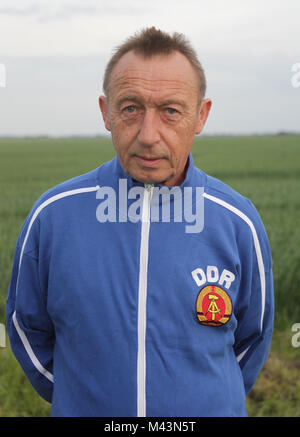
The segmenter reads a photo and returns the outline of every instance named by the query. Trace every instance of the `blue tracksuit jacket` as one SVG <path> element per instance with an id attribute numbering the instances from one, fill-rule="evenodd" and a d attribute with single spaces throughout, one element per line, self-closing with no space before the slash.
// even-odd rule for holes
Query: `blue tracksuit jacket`
<path id="1" fill-rule="evenodd" d="M 154 191 L 162 186 L 145 186 L 125 174 L 117 157 L 88 173 L 63 183 L 43 194 L 27 217 L 18 239 L 7 300 L 7 325 L 12 349 L 33 386 L 42 397 L 52 403 L 52 416 L 148 416 L 155 417 L 246 416 L 245 399 L 268 355 L 273 325 L 273 293 L 272 264 L 268 240 L 260 217 L 251 202 L 223 183 L 196 168 L 190 153 L 186 179 L 179 188 L 183 207 L 180 221 L 180 209 L 175 195 L 164 201 L 162 196 L 154 196 Z M 196 230 L 188 232 L 192 208 L 195 214 L 197 203 L 201 205 L 202 222 Z M 201 196 L 191 196 L 186 187 L 202 187 Z M 163 205 L 169 205 L 170 215 L 162 212 Z"/>

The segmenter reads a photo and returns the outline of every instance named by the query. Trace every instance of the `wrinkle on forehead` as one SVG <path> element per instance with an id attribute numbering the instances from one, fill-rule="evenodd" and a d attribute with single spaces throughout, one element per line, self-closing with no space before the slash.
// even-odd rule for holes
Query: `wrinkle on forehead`
<path id="1" fill-rule="evenodd" d="M 171 56 L 156 56 L 148 59 L 144 59 L 133 54 L 128 53 L 121 59 L 112 72 L 109 87 L 110 91 L 119 93 L 122 90 L 134 88 L 148 92 L 154 93 L 165 90 L 180 92 L 199 92 L 199 87 L 198 78 L 193 68 L 185 57 L 179 53 L 175 53 Z"/>
<path id="2" fill-rule="evenodd" d="M 134 96 L 137 100 L 146 101 L 149 103 L 155 103 L 159 104 L 165 101 L 177 101 L 185 107 L 190 103 L 198 101 L 198 94 L 199 92 L 198 87 L 185 81 L 164 79 L 148 79 L 140 77 L 132 77 L 128 78 L 123 75 L 111 82 L 111 88 L 109 91 L 110 95 L 114 97 L 115 102 L 128 98 L 130 101 Z"/>
<path id="3" fill-rule="evenodd" d="M 134 76 L 127 77 L 123 75 L 111 81 L 113 86 L 122 88 L 125 87 L 130 87 L 135 86 L 140 87 L 144 89 L 155 90 L 160 90 L 167 87 L 170 89 L 178 89 L 183 88 L 198 89 L 196 85 L 191 84 L 186 81 L 182 80 L 162 79 L 163 78 L 157 79 L 148 79 L 144 77 L 132 77 Z"/>

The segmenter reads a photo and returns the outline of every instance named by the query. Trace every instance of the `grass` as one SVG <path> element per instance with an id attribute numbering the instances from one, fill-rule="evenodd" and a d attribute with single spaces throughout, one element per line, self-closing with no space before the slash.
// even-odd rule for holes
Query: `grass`
<path id="1" fill-rule="evenodd" d="M 300 350 L 291 346 L 291 334 L 289 330 L 285 331 L 275 331 L 271 347 L 271 351 L 269 357 L 252 390 L 249 394 L 247 401 L 247 408 L 249 416 L 262 417 L 300 417 Z"/>
<path id="2" fill-rule="evenodd" d="M 291 346 L 291 326 L 300 321 L 300 295 L 298 288 L 300 281 L 300 234 L 297 226 L 300 222 L 300 136 L 206 137 L 196 138 L 193 153 L 195 164 L 208 173 L 222 180 L 253 201 L 263 220 L 269 237 L 273 259 L 275 294 L 275 327 L 270 356 L 247 400 L 249 416 L 300 416 L 300 349 Z M 50 139 L 46 138 L 34 139 L 0 139 L 0 323 L 5 323 L 5 300 L 11 272 L 12 259 L 18 234 L 26 216 L 39 196 L 49 188 L 67 179 L 91 170 L 114 156 L 114 151 L 110 141 L 105 139 Z M 37 395 L 30 385 L 12 354 L 9 346 L 0 350 L 0 417 L 29 416 L 49 416 L 51 407 Z"/>

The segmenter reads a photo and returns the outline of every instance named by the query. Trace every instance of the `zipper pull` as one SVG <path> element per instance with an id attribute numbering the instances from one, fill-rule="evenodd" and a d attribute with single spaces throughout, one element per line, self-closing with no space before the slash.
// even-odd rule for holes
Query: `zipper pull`
<path id="1" fill-rule="evenodd" d="M 154 185 L 154 184 L 145 183 L 144 186 L 145 184 L 145 189 L 150 192 Z"/>
<path id="2" fill-rule="evenodd" d="M 153 190 L 154 184 L 150 184 L 146 183 L 144 184 L 145 190 L 143 204 L 142 217 L 142 221 L 145 222 L 150 222 L 150 207 Z"/>

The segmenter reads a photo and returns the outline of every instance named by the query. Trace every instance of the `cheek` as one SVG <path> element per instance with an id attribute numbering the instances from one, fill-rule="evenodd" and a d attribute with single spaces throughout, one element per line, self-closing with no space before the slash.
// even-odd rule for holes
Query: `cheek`
<path id="1" fill-rule="evenodd" d="M 111 125 L 111 134 L 113 143 L 118 155 L 122 158 L 126 160 L 126 155 L 129 154 L 131 146 L 134 144 L 135 138 L 135 132 L 127 127 L 119 120 L 112 120 Z"/>
<path id="2" fill-rule="evenodd" d="M 194 135 L 193 131 L 190 126 L 185 123 L 172 129 L 167 129 L 163 136 L 164 143 L 168 145 L 169 150 L 171 153 L 173 160 L 179 163 L 183 160 L 185 160 L 187 156 L 191 150 L 194 140 Z"/>

